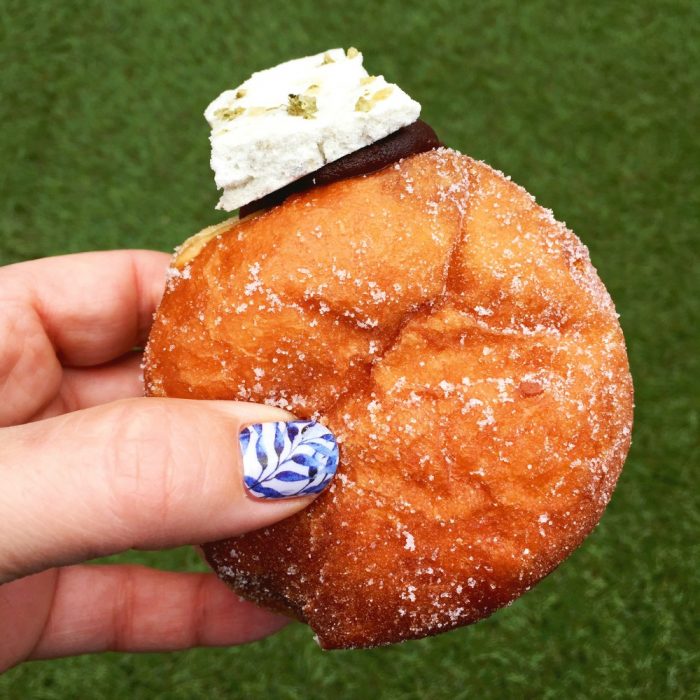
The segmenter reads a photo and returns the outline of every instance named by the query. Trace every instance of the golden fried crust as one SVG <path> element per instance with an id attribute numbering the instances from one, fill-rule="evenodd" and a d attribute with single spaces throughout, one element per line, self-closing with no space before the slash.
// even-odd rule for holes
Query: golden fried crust
<path id="1" fill-rule="evenodd" d="M 365 647 L 429 635 L 476 621 L 505 605 L 554 569 L 597 523 L 611 495 L 629 446 L 632 416 L 632 388 L 623 338 L 613 306 L 580 241 L 519 187 L 485 165 L 445 149 L 416 155 L 380 172 L 306 192 L 261 215 L 235 224 L 215 237 L 186 266 L 174 271 L 154 323 L 146 353 L 146 383 L 148 395 L 268 402 L 325 422 L 341 440 L 341 462 L 335 482 L 307 510 L 262 531 L 204 546 L 207 557 L 220 576 L 242 595 L 310 623 L 324 648 Z"/>

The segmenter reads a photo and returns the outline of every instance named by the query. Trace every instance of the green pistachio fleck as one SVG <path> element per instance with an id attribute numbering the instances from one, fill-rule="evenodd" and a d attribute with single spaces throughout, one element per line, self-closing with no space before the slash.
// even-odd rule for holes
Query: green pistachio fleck
<path id="1" fill-rule="evenodd" d="M 306 119 L 314 118 L 314 114 L 318 111 L 316 98 L 311 96 L 301 95 L 289 94 L 288 99 L 287 113 L 291 116 L 300 116 Z"/>
<path id="2" fill-rule="evenodd" d="M 385 99 L 391 94 L 392 90 L 392 86 L 388 86 L 379 90 L 372 95 L 372 101 L 375 102 Z"/>
<path id="3" fill-rule="evenodd" d="M 319 85 L 314 83 L 309 86 L 304 94 L 309 96 L 318 95 L 320 89 Z"/>
<path id="4" fill-rule="evenodd" d="M 368 75 L 360 80 L 360 84 L 362 85 L 366 85 L 376 80 L 376 76 L 372 75 Z"/>
<path id="5" fill-rule="evenodd" d="M 359 97 L 355 106 L 355 111 L 369 112 L 376 104 L 378 102 L 387 98 L 392 92 L 393 88 L 392 86 L 388 86 L 377 91 L 370 97 L 368 97 L 366 91 L 363 96 Z"/>
<path id="6" fill-rule="evenodd" d="M 371 101 L 364 96 L 360 96 L 355 105 L 355 111 L 365 112 L 369 112 L 373 105 Z"/>
<path id="7" fill-rule="evenodd" d="M 346 55 L 348 59 L 353 59 L 359 56 L 360 52 L 355 47 L 351 47 L 346 50 Z"/>
<path id="8" fill-rule="evenodd" d="M 214 112 L 214 116 L 220 119 L 225 120 L 232 120 L 236 118 L 242 114 L 245 110 L 241 107 L 238 107 L 234 109 L 227 108 L 223 108 L 219 109 Z"/>
<path id="9" fill-rule="evenodd" d="M 325 65 L 330 64 L 335 62 L 328 52 L 326 52 L 323 57 L 323 61 L 321 65 Z"/>
<path id="10" fill-rule="evenodd" d="M 246 90 L 244 89 L 240 89 L 236 91 L 235 97 L 236 99 L 240 99 L 244 97 L 246 94 Z"/>

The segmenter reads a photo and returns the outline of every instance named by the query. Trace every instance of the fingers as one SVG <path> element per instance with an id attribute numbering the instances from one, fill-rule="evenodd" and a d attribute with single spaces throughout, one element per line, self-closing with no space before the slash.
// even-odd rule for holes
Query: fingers
<path id="1" fill-rule="evenodd" d="M 77 368 L 68 368 L 63 370 L 61 382 L 58 392 L 52 400 L 31 418 L 38 421 L 72 411 L 79 410 L 122 399 L 140 397 L 144 392 L 141 366 L 142 353 L 132 352 L 112 362 L 95 367 Z"/>
<path id="2" fill-rule="evenodd" d="M 162 293 L 169 256 L 151 251 L 111 251 L 49 258 L 0 268 L 0 422 L 0 426 L 22 423 L 38 416 L 55 415 L 70 396 L 65 392 L 72 384 L 63 385 L 61 362 L 77 366 L 100 365 L 120 357 L 145 340 L 155 308 Z M 84 404 L 97 402 L 95 392 L 91 392 L 92 399 Z"/>
<path id="3" fill-rule="evenodd" d="M 79 366 L 100 364 L 118 357 L 145 340 L 157 304 L 162 294 L 169 257 L 164 253 L 149 251 L 106 251 L 54 257 L 13 265 L 0 269 L 0 302 L 24 309 L 25 316 L 36 312 L 47 336 L 64 364 Z M 7 343 L 13 339 L 4 338 L 0 343 Z M 0 359 L 4 355 L 0 347 Z"/>
<path id="4" fill-rule="evenodd" d="M 289 516 L 309 504 L 312 496 L 274 499 L 261 498 L 269 493 L 260 487 L 255 497 L 244 487 L 240 435 L 243 424 L 290 420 L 290 414 L 273 407 L 246 403 L 143 398 L 120 401 L 3 431 L 0 458 L 0 508 L 3 536 L 0 540 L 0 582 L 53 566 L 62 565 L 133 548 L 150 549 L 211 541 L 262 527 Z M 303 487 L 305 482 L 289 481 L 289 470 L 280 474 L 280 488 L 290 485 Z"/>
<path id="5" fill-rule="evenodd" d="M 185 649 L 197 646 L 216 646 L 231 645 L 256 640 L 275 632 L 286 624 L 288 620 L 241 600 L 212 574 L 164 572 L 138 566 L 102 566 L 80 565 L 60 569 L 51 613 L 40 639 L 30 658 L 39 659 L 101 651 L 168 651 Z"/>
<path id="6" fill-rule="evenodd" d="M 64 370 L 61 392 L 66 398 L 68 410 L 79 410 L 122 399 L 143 396 L 144 391 L 141 367 L 142 354 L 133 352 L 126 355 L 113 362 L 101 366 L 78 369 L 68 369 Z"/>

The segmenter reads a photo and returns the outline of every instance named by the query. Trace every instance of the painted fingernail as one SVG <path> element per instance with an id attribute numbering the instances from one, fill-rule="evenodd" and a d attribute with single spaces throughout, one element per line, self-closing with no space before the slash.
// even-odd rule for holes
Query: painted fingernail
<path id="1" fill-rule="evenodd" d="M 247 426 L 240 433 L 240 441 L 243 457 L 244 482 L 251 494 L 262 499 L 288 498 L 319 493 L 326 488 L 336 471 L 338 460 L 338 446 L 334 436 L 327 427 L 315 421 L 298 420 L 300 421 L 259 423 Z"/>

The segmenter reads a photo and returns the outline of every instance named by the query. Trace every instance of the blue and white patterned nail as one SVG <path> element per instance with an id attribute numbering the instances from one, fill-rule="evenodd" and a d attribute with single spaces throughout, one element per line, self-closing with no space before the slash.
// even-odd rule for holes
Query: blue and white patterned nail
<path id="1" fill-rule="evenodd" d="M 319 493 L 326 488 L 336 471 L 338 460 L 338 446 L 334 435 L 323 425 L 315 421 L 298 420 L 289 422 L 274 422 L 254 424 L 245 427 L 240 434 L 240 441 L 243 457 L 244 483 L 251 494 L 262 499 L 288 498 Z"/>

